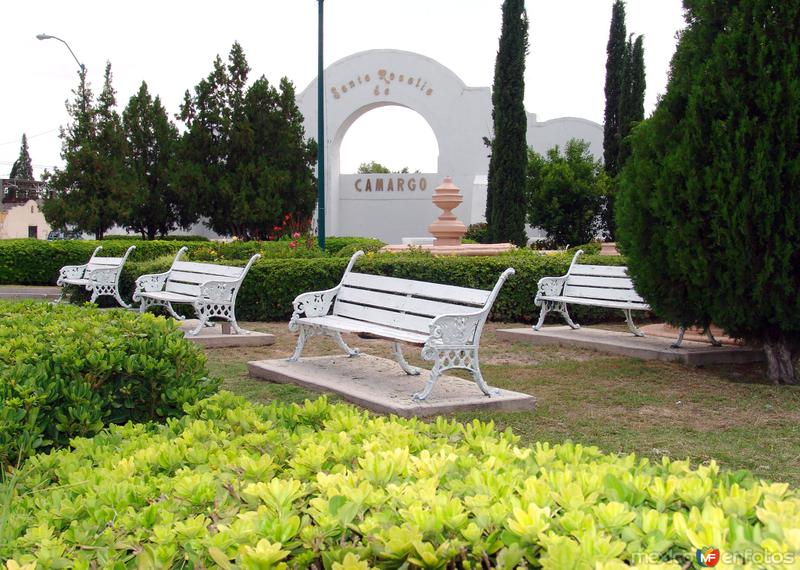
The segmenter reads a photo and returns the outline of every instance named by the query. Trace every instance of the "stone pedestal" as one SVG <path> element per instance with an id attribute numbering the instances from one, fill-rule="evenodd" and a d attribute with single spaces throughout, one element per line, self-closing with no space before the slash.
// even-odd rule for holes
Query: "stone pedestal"
<path id="1" fill-rule="evenodd" d="M 599 255 L 604 256 L 619 256 L 620 254 L 617 249 L 615 242 L 601 243 L 601 249 Z"/>
<path id="2" fill-rule="evenodd" d="M 435 205 L 444 211 L 436 221 L 429 226 L 428 230 L 435 238 L 434 247 L 448 246 L 449 247 L 461 245 L 461 240 L 466 232 L 466 227 L 451 211 L 463 202 L 463 198 L 458 187 L 453 184 L 452 178 L 448 176 L 440 186 L 436 188 L 432 199 Z"/>

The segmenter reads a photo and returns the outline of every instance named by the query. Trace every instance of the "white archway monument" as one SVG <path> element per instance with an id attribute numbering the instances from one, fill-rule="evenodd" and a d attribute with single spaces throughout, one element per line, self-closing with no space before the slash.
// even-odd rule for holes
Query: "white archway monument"
<path id="1" fill-rule="evenodd" d="M 325 70 L 326 226 L 328 235 L 350 235 L 373 236 L 390 243 L 398 243 L 402 237 L 428 236 L 427 227 L 440 214 L 432 202 L 433 191 L 445 176 L 451 176 L 464 195 L 464 202 L 454 213 L 468 224 L 483 221 L 485 205 L 489 152 L 483 141 L 492 134 L 491 91 L 488 87 L 469 87 L 452 71 L 433 59 L 416 53 L 397 50 L 370 50 L 351 55 L 332 64 Z M 340 173 L 340 148 L 347 131 L 359 117 L 372 110 L 389 104 L 409 108 L 423 117 L 433 130 L 439 149 L 437 173 L 346 175 Z M 587 140 L 596 156 L 602 152 L 602 126 L 584 119 L 564 118 L 538 123 L 535 115 L 528 113 L 528 144 L 541 153 L 556 144 L 564 145 L 572 137 Z M 317 131 L 317 84 L 316 79 L 296 98 L 304 118 L 305 133 L 311 137 Z"/>

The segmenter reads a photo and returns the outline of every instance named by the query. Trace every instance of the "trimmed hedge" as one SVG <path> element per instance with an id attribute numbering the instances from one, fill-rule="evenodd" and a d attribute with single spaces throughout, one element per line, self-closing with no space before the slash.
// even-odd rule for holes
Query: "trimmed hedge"
<path id="1" fill-rule="evenodd" d="M 0 284 L 35 285 L 55 285 L 62 266 L 86 264 L 97 245 L 103 245 L 101 255 L 120 256 L 133 244 L 137 247 L 130 255 L 129 262 L 148 261 L 165 256 L 173 257 L 181 247 L 186 246 L 189 250 L 186 258 L 198 261 L 221 262 L 233 260 L 246 260 L 258 252 L 265 258 L 313 258 L 328 257 L 340 254 L 350 256 L 355 250 L 375 251 L 384 245 L 381 241 L 369 238 L 349 237 L 341 238 L 331 237 L 326 240 L 327 253 L 320 252 L 314 239 L 302 238 L 294 242 L 287 240 L 271 242 L 213 242 L 197 240 L 184 241 L 177 239 L 147 241 L 127 238 L 116 239 L 109 238 L 101 241 L 85 240 L 70 240 L 48 241 L 29 239 L 0 240 Z"/>
<path id="2" fill-rule="evenodd" d="M 72 437 L 93 435 L 110 423 L 158 420 L 181 415 L 184 404 L 195 402 L 216 392 L 220 381 L 208 378 L 205 357 L 201 350 L 183 338 L 174 321 L 122 311 L 100 311 L 95 308 L 29 302 L 0 304 L 0 468 L 17 462 L 38 450 L 66 446 Z"/>
<path id="3" fill-rule="evenodd" d="M 502 272 L 509 267 L 514 267 L 517 273 L 506 282 L 494 306 L 492 316 L 494 320 L 528 322 L 538 319 L 539 309 L 533 302 L 540 277 L 562 275 L 567 271 L 572 256 L 564 253 L 545 255 L 523 249 L 513 253 L 491 257 L 436 257 L 423 253 L 399 254 L 367 254 L 357 262 L 355 270 L 359 272 L 491 290 Z M 244 321 L 273 321 L 288 320 L 292 312 L 292 302 L 296 296 L 304 292 L 331 288 L 339 283 L 348 262 L 348 257 L 312 259 L 262 259 L 253 265 L 243 283 L 237 298 L 237 319 Z M 122 291 L 129 297 L 136 278 L 141 274 L 162 272 L 169 268 L 171 258 L 162 258 L 151 262 L 127 264 L 121 280 Z M 621 318 L 622 312 L 592 307 L 573 306 L 569 309 L 579 323 Z M 614 265 L 624 264 L 623 258 L 613 257 L 586 256 L 582 259 L 587 263 Z"/>
<path id="4" fill-rule="evenodd" d="M 160 241 L 182 241 L 186 242 L 191 241 L 200 241 L 207 242 L 211 240 L 207 237 L 198 235 L 168 235 L 156 238 Z M 126 240 L 147 241 L 139 235 L 107 235 L 102 238 L 103 241 L 110 240 Z"/>
<path id="5" fill-rule="evenodd" d="M 435 422 L 370 415 L 351 406 L 319 400 L 303 404 L 260 406 L 225 392 L 186 408 L 187 415 L 166 425 L 117 425 L 91 439 L 76 438 L 73 449 L 32 457 L 10 482 L 0 485 L 0 499 L 7 507 L 5 525 L 0 524 L 0 556 L 10 568 L 178 568 L 265 569 L 310 568 L 338 570 L 397 569 L 512 569 L 517 568 L 617 570 L 633 567 L 643 570 L 699 568 L 696 551 L 717 548 L 724 558 L 720 568 L 795 568 L 800 555 L 800 493 L 786 484 L 757 481 L 747 472 L 721 472 L 714 462 L 692 468 L 688 461 L 659 461 L 603 454 L 596 448 L 571 443 L 520 447 L 517 435 L 477 421 L 465 425 L 439 417 Z"/>

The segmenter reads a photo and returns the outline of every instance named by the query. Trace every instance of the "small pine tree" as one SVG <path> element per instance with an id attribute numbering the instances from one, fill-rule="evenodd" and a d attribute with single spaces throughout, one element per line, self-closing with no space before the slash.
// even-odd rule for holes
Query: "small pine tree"
<path id="1" fill-rule="evenodd" d="M 142 82 L 139 91 L 130 98 L 122 117 L 128 149 L 126 164 L 131 182 L 130 190 L 120 207 L 120 223 L 130 230 L 140 233 L 145 237 L 152 240 L 158 235 L 165 235 L 177 227 L 179 205 L 171 184 L 171 168 L 178 136 L 177 129 L 170 121 L 159 97 L 152 99 L 146 83 Z"/>
<path id="2" fill-rule="evenodd" d="M 719 324 L 728 334 L 765 346 L 768 377 L 777 383 L 797 383 L 794 361 L 800 347 L 800 217 L 800 202 L 795 198 L 800 181 L 800 3 L 765 0 L 742 0 L 726 3 L 713 0 L 694 0 L 687 4 L 687 25 L 672 61 L 668 87 L 652 117 L 633 129 L 631 158 L 623 171 L 618 217 L 620 237 L 628 257 L 629 269 L 638 289 L 659 315 L 676 324 Z"/>
<path id="3" fill-rule="evenodd" d="M 193 194 L 198 198 L 186 209 L 207 217 L 209 226 L 217 233 L 236 236 L 241 239 L 266 239 L 274 226 L 280 225 L 287 215 L 298 221 L 309 220 L 315 203 L 316 190 L 313 169 L 316 159 L 316 143 L 305 140 L 302 116 L 296 104 L 294 86 L 284 77 L 276 90 L 263 76 L 247 88 L 248 65 L 240 44 L 234 43 L 226 67 L 217 56 L 212 73 L 195 87 L 194 96 L 187 92 L 180 116 L 188 128 L 179 145 L 175 185 L 182 199 Z"/>
<path id="4" fill-rule="evenodd" d="M 26 135 L 23 133 L 22 137 L 19 157 L 14 163 L 11 170 L 10 177 L 11 179 L 34 180 L 32 164 Z"/>
<path id="5" fill-rule="evenodd" d="M 104 86 L 96 105 L 90 88 L 86 80 L 86 71 L 81 69 L 79 86 L 75 91 L 75 101 L 66 107 L 73 121 L 66 129 L 61 128 L 62 148 L 61 156 L 67 164 L 64 169 L 55 169 L 49 183 L 56 192 L 54 197 L 46 200 L 43 209 L 46 218 L 52 226 L 61 227 L 67 224 L 74 224 L 79 230 L 95 234 L 97 239 L 101 239 L 106 231 L 118 221 L 118 207 L 128 189 L 129 182 L 124 163 L 126 146 L 119 115 L 116 111 L 115 91 L 112 86 L 111 64 L 107 63 L 105 74 Z"/>
<path id="6" fill-rule="evenodd" d="M 528 48 L 528 21 L 523 0 L 505 0 L 503 4 L 502 29 L 496 63 L 492 97 L 493 109 L 494 138 L 491 144 L 492 152 L 489 167 L 486 216 L 490 240 L 497 242 L 510 242 L 524 246 L 527 242 L 524 225 L 525 219 L 524 197 L 527 162 L 527 117 L 524 105 L 524 80 L 525 60 Z"/>

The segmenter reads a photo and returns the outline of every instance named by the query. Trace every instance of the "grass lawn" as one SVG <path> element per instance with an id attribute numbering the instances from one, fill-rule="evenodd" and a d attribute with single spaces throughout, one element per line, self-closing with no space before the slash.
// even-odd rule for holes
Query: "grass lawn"
<path id="1" fill-rule="evenodd" d="M 537 409 L 532 412 L 455 414 L 456 420 L 493 420 L 499 428 L 511 427 L 527 445 L 537 441 L 560 442 L 566 440 L 595 445 L 610 453 L 635 453 L 658 461 L 663 454 L 678 459 L 689 457 L 695 464 L 713 459 L 729 470 L 746 469 L 763 478 L 800 484 L 800 387 L 776 387 L 766 381 L 762 365 L 728 365 L 693 369 L 678 364 L 605 355 L 587 350 L 537 346 L 496 340 L 495 329 L 522 325 L 503 323 L 487 323 L 481 342 L 481 367 L 485 378 L 491 385 L 532 394 L 538 398 Z M 300 401 L 317 395 L 297 387 L 270 383 L 247 376 L 246 361 L 290 356 L 296 340 L 283 323 L 244 323 L 245 328 L 274 333 L 278 341 L 270 347 L 207 349 L 211 372 L 224 378 L 224 388 L 255 401 Z M 345 336 L 347 342 L 367 353 L 390 358 L 390 342 Z M 326 338 L 311 338 L 303 355 L 335 354 L 342 351 Z M 413 365 L 431 366 L 419 358 L 419 350 L 406 349 L 405 354 Z"/>

